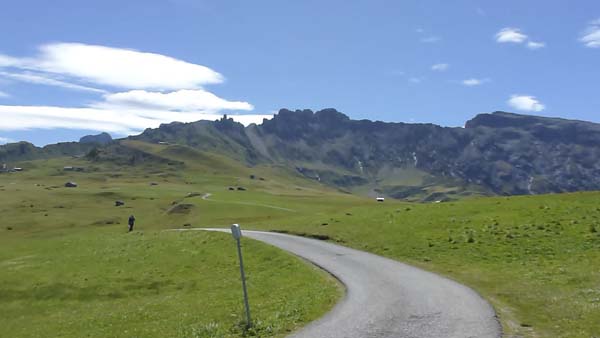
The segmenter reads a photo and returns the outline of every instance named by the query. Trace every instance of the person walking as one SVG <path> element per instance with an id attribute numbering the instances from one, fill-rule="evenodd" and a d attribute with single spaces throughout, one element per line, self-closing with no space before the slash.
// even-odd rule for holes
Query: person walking
<path id="1" fill-rule="evenodd" d="M 129 232 L 133 231 L 134 223 L 135 223 L 135 219 L 134 215 L 130 215 L 129 220 L 128 218 Z"/>

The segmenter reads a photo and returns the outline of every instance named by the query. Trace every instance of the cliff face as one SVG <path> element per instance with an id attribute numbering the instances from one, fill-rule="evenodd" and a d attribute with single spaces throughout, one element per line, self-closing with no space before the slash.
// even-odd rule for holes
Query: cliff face
<path id="1" fill-rule="evenodd" d="M 453 194 L 530 194 L 584 190 L 600 190 L 600 125 L 588 122 L 531 116 L 500 112 L 479 115 L 466 123 L 464 128 L 450 128 L 429 124 L 389 123 L 365 120 L 353 120 L 332 108 L 319 111 L 282 109 L 273 119 L 264 121 L 261 125 L 243 126 L 230 119 L 167 124 L 130 138 L 154 143 L 163 142 L 185 145 L 202 150 L 222 154 L 249 164 L 268 163 L 286 166 L 307 177 L 347 190 L 373 191 L 377 193 L 400 198 L 413 197 L 426 200 L 442 199 Z M 9 151 L 14 156 L 15 151 L 30 154 L 49 153 L 51 149 L 41 149 L 33 147 L 8 145 L 0 148 L 0 158 Z M 61 146 L 56 145 L 52 153 L 60 153 Z"/>
<path id="2" fill-rule="evenodd" d="M 186 136 L 178 141 L 208 150 L 227 153 L 255 163 L 261 161 L 282 164 L 293 167 L 306 176 L 345 188 L 369 183 L 382 192 L 402 197 L 417 193 L 434 193 L 426 188 L 455 188 L 458 193 L 474 186 L 478 192 L 500 194 L 525 194 L 600 189 L 600 125 L 587 122 L 522 115 L 500 112 L 479 115 L 466 123 L 465 128 L 446 128 L 430 124 L 388 123 L 364 120 L 352 120 L 334 109 L 327 109 L 316 112 L 305 110 L 293 111 L 282 109 L 273 119 L 244 128 L 230 120 L 203 123 L 208 130 L 200 132 L 193 124 L 178 124 Z M 207 136 L 212 135 L 208 142 L 194 142 Z M 140 135 L 143 140 L 153 131 Z M 162 135 L 172 140 L 175 135 Z M 158 129 L 165 131 L 169 128 L 165 126 Z"/>

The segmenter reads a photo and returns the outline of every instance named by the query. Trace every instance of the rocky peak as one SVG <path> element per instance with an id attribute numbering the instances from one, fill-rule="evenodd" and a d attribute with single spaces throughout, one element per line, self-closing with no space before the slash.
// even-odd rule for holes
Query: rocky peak
<path id="1" fill-rule="evenodd" d="M 234 121 L 234 119 L 232 118 L 227 117 L 227 115 L 225 115 L 220 119 L 215 121 L 214 124 L 215 128 L 216 128 L 221 131 L 226 131 L 239 133 L 243 133 L 244 129 L 244 125 L 238 122 Z"/>
<path id="2" fill-rule="evenodd" d="M 330 124 L 338 123 L 348 121 L 351 119 L 348 116 L 332 108 L 329 108 L 318 111 L 314 114 L 314 119 L 318 121 L 319 123 Z"/>
<path id="3" fill-rule="evenodd" d="M 107 132 L 102 132 L 102 133 L 95 135 L 88 135 L 81 138 L 80 138 L 79 142 L 82 143 L 95 143 L 99 144 L 104 145 L 111 143 L 113 139 L 110 134 L 106 133 Z"/>
<path id="4" fill-rule="evenodd" d="M 484 127 L 495 128 L 510 128 L 508 127 L 523 128 L 540 123 L 547 123 L 550 118 L 517 114 L 500 111 L 495 111 L 497 112 L 480 114 L 474 118 L 466 122 L 465 127 L 468 128 Z"/>

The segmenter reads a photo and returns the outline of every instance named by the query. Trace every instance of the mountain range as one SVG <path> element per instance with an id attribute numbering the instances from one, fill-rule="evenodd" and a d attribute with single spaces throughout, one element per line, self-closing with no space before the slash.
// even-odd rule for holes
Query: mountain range
<path id="1" fill-rule="evenodd" d="M 352 193 L 424 201 L 442 201 L 470 195 L 504 195 L 535 194 L 587 190 L 600 190 L 600 124 L 588 122 L 498 112 L 477 115 L 462 127 L 444 127 L 432 124 L 393 123 L 367 120 L 354 120 L 332 108 L 318 111 L 281 109 L 272 119 L 245 127 L 225 116 L 221 120 L 163 124 L 157 129 L 148 129 L 138 135 L 114 141 L 104 135 L 82 138 L 81 142 L 61 143 L 40 148 L 24 142 L 0 146 L 0 162 L 20 161 L 71 155 L 87 155 L 87 160 L 108 160 L 118 153 L 123 164 L 135 165 L 135 158 L 153 158 L 141 150 L 128 148 L 127 141 L 157 143 L 166 147 L 181 146 L 225 156 L 250 166 L 263 165 L 283 166 L 306 178 Z"/>

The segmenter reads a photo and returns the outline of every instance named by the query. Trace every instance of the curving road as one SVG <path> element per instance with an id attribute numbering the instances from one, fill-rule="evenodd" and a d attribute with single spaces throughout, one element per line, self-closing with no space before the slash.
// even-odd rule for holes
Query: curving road
<path id="1" fill-rule="evenodd" d="M 501 327 L 492 307 L 474 291 L 458 283 L 440 276 L 387 258 L 322 241 L 276 233 L 253 231 L 243 231 L 244 236 L 270 244 L 304 258 L 329 272 L 339 279 L 346 286 L 346 295 L 328 314 L 292 335 L 293 338 L 366 338 L 397 337 L 482 338 L 501 337 Z M 204 230 L 230 232 L 226 229 L 193 229 Z"/>

